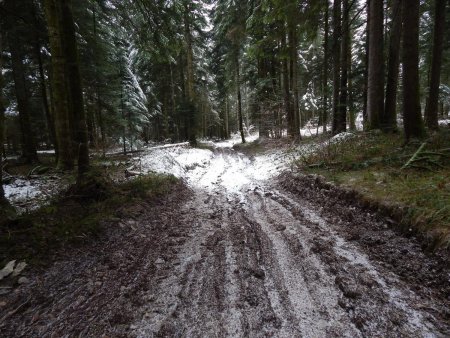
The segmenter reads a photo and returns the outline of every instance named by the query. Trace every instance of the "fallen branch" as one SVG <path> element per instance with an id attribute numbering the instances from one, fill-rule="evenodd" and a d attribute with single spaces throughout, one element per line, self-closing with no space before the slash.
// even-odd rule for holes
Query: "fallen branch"
<path id="1" fill-rule="evenodd" d="M 419 155 L 422 151 L 426 145 L 426 142 L 425 142 L 421 144 L 421 145 L 418 149 L 404 166 L 402 166 L 401 170 L 408 168 L 418 157 Z"/>
<path id="2" fill-rule="evenodd" d="M 126 168 L 125 173 L 125 177 L 129 177 L 140 176 L 144 174 L 142 172 L 127 170 Z"/>

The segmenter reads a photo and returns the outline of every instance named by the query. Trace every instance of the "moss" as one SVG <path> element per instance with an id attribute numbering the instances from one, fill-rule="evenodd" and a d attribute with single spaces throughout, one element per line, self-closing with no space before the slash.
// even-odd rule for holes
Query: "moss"
<path id="1" fill-rule="evenodd" d="M 34 212 L 17 217 L 0 228 L 0 264 L 12 259 L 22 259 L 28 262 L 38 264 L 45 262 L 45 258 L 58 248 L 68 244 L 81 243 L 91 240 L 103 232 L 105 224 L 112 224 L 122 215 L 121 210 L 143 201 L 161 197 L 169 192 L 178 181 L 174 176 L 153 174 L 120 184 L 115 184 L 102 176 L 93 178 L 98 172 L 93 172 L 90 179 L 86 181 L 86 186 L 74 188 L 69 188 L 67 192 L 56 198 L 48 205 L 42 207 Z M 90 192 L 95 196 L 86 196 Z"/>
<path id="2" fill-rule="evenodd" d="M 402 146 L 403 139 L 401 135 L 367 134 L 359 134 L 353 139 L 339 144 L 331 145 L 296 162 L 306 172 L 319 174 L 340 185 L 347 186 L 362 193 L 366 197 L 388 204 L 405 206 L 407 211 L 404 217 L 403 226 L 412 227 L 427 237 L 433 237 L 437 244 L 449 246 L 450 242 L 450 164 L 447 156 L 439 158 L 440 166 L 433 166 L 427 169 L 421 168 L 400 169 L 414 153 L 420 144 L 416 143 Z M 427 140 L 427 151 L 433 151 L 450 147 L 450 136 L 448 131 L 442 131 Z"/>

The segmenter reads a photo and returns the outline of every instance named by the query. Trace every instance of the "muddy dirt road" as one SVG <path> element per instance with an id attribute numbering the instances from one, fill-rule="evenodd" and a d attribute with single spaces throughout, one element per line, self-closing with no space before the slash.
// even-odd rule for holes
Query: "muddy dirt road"
<path id="1" fill-rule="evenodd" d="M 78 255 L 68 254 L 47 271 L 34 276 L 33 281 L 5 300 L 0 327 L 1 336 L 52 337 L 68 336 L 117 337 L 446 337 L 450 335 L 448 299 L 449 269 L 440 258 L 423 254 L 418 244 L 396 234 L 375 215 L 368 214 L 351 205 L 336 205 L 337 211 L 312 190 L 301 196 L 287 186 L 293 181 L 271 178 L 275 163 L 261 164 L 271 158 L 248 157 L 233 150 L 218 148 L 209 161 L 189 168 L 186 178 L 189 190 L 181 188 L 159 206 L 137 206 L 131 217 L 122 221 L 120 230 L 112 231 L 105 242 L 84 248 Z M 396 265 L 407 267 L 412 273 L 403 273 Z M 381 242 L 376 245 L 367 245 L 370 239 Z M 355 215 L 348 219 L 342 209 Z M 22 303 L 23 307 L 11 314 Z"/>

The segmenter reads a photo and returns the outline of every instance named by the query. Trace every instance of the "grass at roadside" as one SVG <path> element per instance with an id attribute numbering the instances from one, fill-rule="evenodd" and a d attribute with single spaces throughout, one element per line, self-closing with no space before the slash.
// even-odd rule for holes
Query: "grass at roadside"
<path id="1" fill-rule="evenodd" d="M 69 244 L 81 243 L 99 235 L 104 230 L 104 225 L 113 223 L 123 214 L 123 210 L 138 203 L 159 198 L 168 193 L 178 181 L 174 176 L 154 174 L 140 177 L 120 184 L 115 184 L 95 171 L 91 174 L 96 179 L 89 181 L 93 184 L 84 188 L 85 194 L 70 190 L 54 198 L 51 203 L 33 212 L 18 217 L 14 220 L 2 225 L 0 229 L 0 266 L 9 260 L 15 259 L 20 260 L 25 260 L 30 263 L 41 263 L 54 250 Z"/>
<path id="2" fill-rule="evenodd" d="M 318 150 L 298 160 L 297 165 L 306 172 L 323 175 L 326 179 L 359 191 L 370 199 L 388 204 L 405 206 L 407 211 L 404 216 L 402 224 L 412 228 L 433 239 L 436 245 L 450 246 L 450 130 L 444 130 L 429 138 L 413 163 L 406 167 L 404 166 L 418 150 L 423 143 L 413 143 L 403 146 L 403 135 L 387 135 L 378 133 L 349 135 L 345 138 L 327 142 Z"/>

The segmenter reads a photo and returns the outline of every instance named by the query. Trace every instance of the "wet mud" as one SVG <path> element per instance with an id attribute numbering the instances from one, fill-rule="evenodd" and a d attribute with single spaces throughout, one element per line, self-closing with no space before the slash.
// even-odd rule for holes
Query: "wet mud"
<path id="1" fill-rule="evenodd" d="M 77 250 L 65 252 L 50 269 L 33 273 L 30 284 L 18 288 L 14 294 L 0 298 L 0 332 L 6 337 L 336 337 L 449 337 L 449 270 L 442 256 L 424 253 L 419 243 L 392 230 L 382 217 L 368 212 L 351 202 L 332 199 L 333 193 L 319 189 L 288 173 L 279 178 L 268 177 L 256 157 L 251 159 L 230 149 L 217 149 L 209 163 L 189 168 L 186 180 L 187 187 L 181 187 L 156 205 L 140 205 L 130 211 L 99 241 Z"/>

